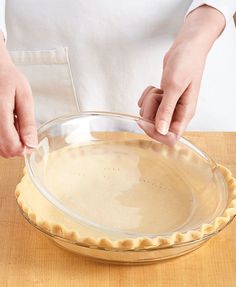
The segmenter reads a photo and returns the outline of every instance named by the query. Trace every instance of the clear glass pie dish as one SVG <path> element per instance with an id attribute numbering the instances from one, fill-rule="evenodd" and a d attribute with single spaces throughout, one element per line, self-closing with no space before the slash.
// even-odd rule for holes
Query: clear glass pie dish
<path id="1" fill-rule="evenodd" d="M 170 147 L 149 137 L 139 125 L 140 118 L 127 115 L 101 112 L 85 112 L 58 118 L 43 125 L 38 131 L 39 145 L 32 153 L 25 153 L 26 166 L 24 176 L 16 189 L 17 201 L 24 216 L 31 224 L 42 231 L 62 247 L 72 251 L 98 260 L 116 263 L 148 263 L 181 255 L 196 249 L 230 223 L 236 214 L 236 182 L 228 169 L 215 163 L 210 157 L 184 138 L 180 138 L 176 146 Z"/>

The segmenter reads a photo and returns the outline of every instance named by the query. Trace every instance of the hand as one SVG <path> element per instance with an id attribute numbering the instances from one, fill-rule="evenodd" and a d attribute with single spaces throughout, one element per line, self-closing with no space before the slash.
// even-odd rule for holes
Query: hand
<path id="1" fill-rule="evenodd" d="M 33 147 L 37 146 L 37 134 L 34 116 L 34 110 L 32 94 L 29 84 L 25 77 L 18 71 L 12 62 L 4 44 L 3 36 L 0 34 L 0 155 L 7 158 L 23 154 L 24 146 Z"/>
<path id="2" fill-rule="evenodd" d="M 154 124 L 140 121 L 140 125 L 148 135 L 158 140 L 171 145 L 175 144 L 179 136 L 183 134 L 188 124 L 195 114 L 200 86 L 206 58 L 209 51 L 214 42 L 222 31 L 225 25 L 225 20 L 223 15 L 217 10 L 208 6 L 204 5 L 195 10 L 187 16 L 182 28 L 172 46 L 166 54 L 163 63 L 163 71 L 161 83 L 161 89 L 150 87 L 146 88 L 141 97 L 138 103 L 140 110 L 140 116 L 144 119 Z"/>

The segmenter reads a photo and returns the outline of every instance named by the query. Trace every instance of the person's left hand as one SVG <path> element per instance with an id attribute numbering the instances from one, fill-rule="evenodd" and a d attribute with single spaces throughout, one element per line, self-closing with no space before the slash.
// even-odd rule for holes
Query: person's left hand
<path id="1" fill-rule="evenodd" d="M 145 89 L 138 103 L 140 110 L 140 115 L 144 121 L 139 121 L 139 125 L 149 136 L 167 144 L 171 145 L 175 144 L 178 138 L 182 135 L 191 119 L 192 119 L 195 113 L 200 85 L 206 58 L 209 51 L 215 40 L 219 35 L 224 27 L 225 23 L 224 16 L 217 10 L 208 6 L 204 5 L 190 13 L 174 43 L 163 59 L 163 71 L 161 83 L 161 89 L 151 86 Z"/>

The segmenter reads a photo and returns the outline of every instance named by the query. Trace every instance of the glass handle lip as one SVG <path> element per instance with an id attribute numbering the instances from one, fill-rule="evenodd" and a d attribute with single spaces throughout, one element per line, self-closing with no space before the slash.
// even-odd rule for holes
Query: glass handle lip
<path id="1" fill-rule="evenodd" d="M 29 145 L 25 145 L 24 147 L 23 154 L 25 158 L 29 156 L 35 149 L 36 149 L 38 148 L 34 146 L 34 147 Z"/>
<path id="2" fill-rule="evenodd" d="M 38 146 L 28 144 L 24 146 L 27 148 L 34 149 Z"/>
<path id="3" fill-rule="evenodd" d="M 155 121 L 153 120 L 145 119 L 141 117 L 136 117 L 136 121 L 138 122 L 139 121 L 147 122 L 148 123 L 155 124 Z"/>
<path id="4" fill-rule="evenodd" d="M 31 149 L 29 146 L 25 145 L 24 148 L 23 154 L 26 158 L 29 154 L 29 150 Z"/>

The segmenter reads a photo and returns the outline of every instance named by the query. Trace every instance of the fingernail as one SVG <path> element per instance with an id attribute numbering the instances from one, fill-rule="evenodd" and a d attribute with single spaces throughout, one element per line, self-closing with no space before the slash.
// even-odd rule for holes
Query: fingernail
<path id="1" fill-rule="evenodd" d="M 162 120 L 160 120 L 157 125 L 157 130 L 160 134 L 165 135 L 168 133 L 168 125 L 166 121 Z"/>
<path id="2" fill-rule="evenodd" d="M 25 144 L 26 146 L 32 148 L 36 148 L 37 146 L 37 140 L 34 135 L 28 135 L 24 137 Z"/>

